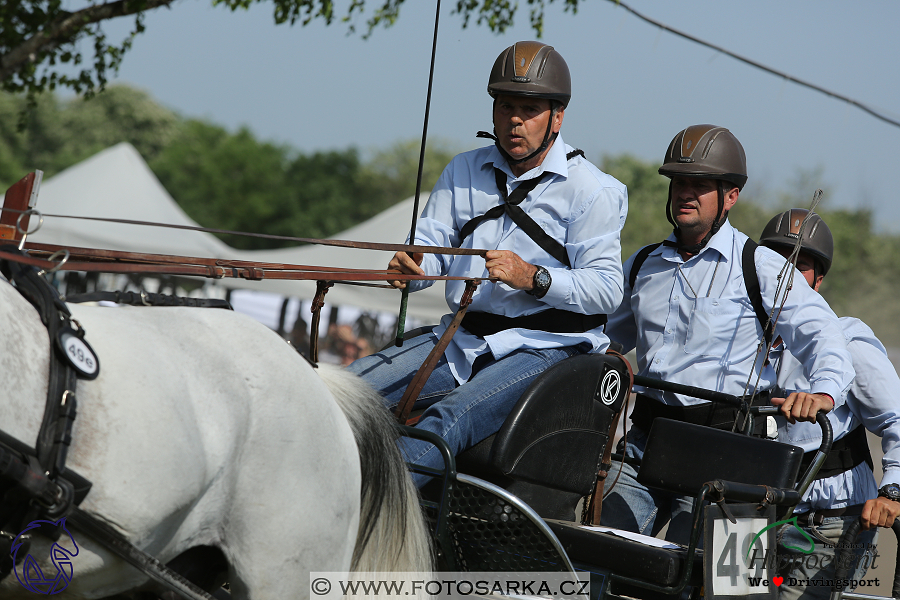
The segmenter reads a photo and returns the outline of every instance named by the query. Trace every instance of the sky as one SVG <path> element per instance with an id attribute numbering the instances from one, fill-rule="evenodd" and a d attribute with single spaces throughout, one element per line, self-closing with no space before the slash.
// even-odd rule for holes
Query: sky
<path id="1" fill-rule="evenodd" d="M 744 197 L 760 199 L 784 190 L 798 192 L 808 205 L 816 186 L 825 189 L 824 207 L 871 208 L 878 230 L 900 232 L 900 204 L 894 198 L 900 146 L 900 128 L 879 120 L 846 103 L 797 85 L 641 21 L 621 7 L 604 0 L 582 0 L 578 14 L 564 13 L 559 0 L 547 9 L 543 41 L 554 46 L 569 63 L 574 93 L 561 130 L 565 141 L 599 163 L 603 156 L 628 153 L 649 161 L 660 162 L 671 138 L 688 124 L 709 123 L 728 127 L 745 146 L 750 177 Z M 179 0 L 169 9 L 153 10 L 114 80 L 138 87 L 183 116 L 208 119 L 231 130 L 246 126 L 260 139 L 286 144 L 305 152 L 355 146 L 366 152 L 422 136 L 435 10 L 434 1 L 407 0 L 394 27 L 376 30 L 368 40 L 348 33 L 344 23 L 275 26 L 270 2 L 234 14 L 205 0 Z M 775 69 L 852 98 L 900 121 L 900 35 L 900 1 L 771 0 L 744 2 L 717 0 L 626 0 L 626 4 L 646 16 Z M 515 26 L 500 36 L 479 25 L 463 29 L 453 1 L 442 2 L 428 142 L 463 150 L 485 144 L 473 136 L 480 129 L 490 130 L 491 101 L 486 92 L 488 73 L 497 55 L 512 43 L 537 37 L 528 25 L 527 3 L 522 2 Z M 127 25 L 109 24 L 104 28 L 113 40 Z M 802 186 L 795 185 L 801 172 L 818 174 Z"/>

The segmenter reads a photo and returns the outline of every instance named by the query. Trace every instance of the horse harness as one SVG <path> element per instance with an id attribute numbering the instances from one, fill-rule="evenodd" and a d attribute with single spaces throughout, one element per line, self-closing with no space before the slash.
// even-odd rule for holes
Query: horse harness
<path id="1" fill-rule="evenodd" d="M 572 268 L 565 246 L 541 229 L 540 225 L 519 206 L 536 187 L 547 178 L 548 172 L 523 182 L 507 195 L 507 175 L 501 170 L 494 166 L 495 179 L 502 203 L 465 223 L 460 230 L 460 243 L 471 234 L 484 221 L 499 218 L 506 215 L 541 248 L 566 267 Z M 558 333 L 580 333 L 604 325 L 607 320 L 606 315 L 585 315 L 559 309 L 551 308 L 534 314 L 517 317 L 511 317 L 482 312 L 473 312 L 466 314 L 460 326 L 471 333 L 483 337 L 513 328 L 520 328 Z M 577 149 L 566 154 L 566 161 L 585 155 L 583 150 Z"/>
<path id="2" fill-rule="evenodd" d="M 395 410 L 395 415 L 400 424 L 410 425 L 417 419 L 408 419 L 411 410 L 424 386 L 456 331 L 461 327 L 473 334 L 482 338 L 511 328 L 520 328 L 558 333 L 580 333 L 604 325 L 607 321 L 607 315 L 586 315 L 554 308 L 523 316 L 513 317 L 484 312 L 467 312 L 475 291 L 476 282 L 468 281 L 456 314 L 409 384 Z M 494 167 L 495 180 L 502 203 L 467 221 L 460 229 L 460 244 L 484 221 L 496 219 L 506 215 L 540 247 L 561 263 L 571 268 L 571 264 L 564 246 L 548 234 L 519 205 L 546 177 L 548 173 L 522 182 L 508 195 L 506 190 L 507 176 L 501 169 Z M 583 150 L 577 149 L 566 154 L 567 161 L 584 154 Z"/>
<path id="3" fill-rule="evenodd" d="M 76 414 L 76 384 L 78 379 L 94 379 L 99 373 L 99 362 L 84 338 L 84 330 L 71 315 L 63 298 L 34 268 L 11 260 L 0 260 L 0 271 L 37 310 L 49 334 L 51 347 L 48 392 L 45 410 L 34 449 L 0 429 L 0 580 L 5 579 L 16 566 L 12 557 L 14 551 L 17 563 L 27 557 L 31 537 L 17 534 L 35 520 L 52 520 L 54 528 L 42 527 L 41 532 L 56 541 L 62 532 L 66 520 L 158 583 L 190 600 L 214 600 L 212 596 L 134 545 L 107 523 L 78 508 L 92 487 L 92 483 L 64 465 Z M 79 302 L 106 299 L 123 303 L 151 305 L 197 305 L 191 298 L 181 299 L 155 294 L 114 293 L 119 297 L 94 298 L 89 295 L 71 299 Z M 204 305 L 231 308 L 223 301 L 203 301 Z M 2 247 L 0 251 L 24 255 L 15 247 Z M 17 538 L 21 545 L 13 546 Z"/>
<path id="4" fill-rule="evenodd" d="M 0 578 L 6 577 L 15 566 L 9 554 L 17 532 L 25 528 L 28 523 L 37 519 L 55 520 L 64 516 L 84 499 L 92 483 L 64 466 L 76 410 L 76 370 L 61 347 L 60 336 L 83 335 L 83 331 L 72 318 L 65 304 L 54 289 L 32 268 L 10 261 L 1 261 L 0 271 L 36 309 L 50 336 L 51 344 L 48 392 L 44 414 L 34 449 L 0 430 L 0 537 Z M 94 364 L 94 377 L 99 371 L 99 364 Z M 61 531 L 58 527 L 53 533 L 57 538 Z M 19 252 L 13 249 L 4 248 L 8 252 Z"/>

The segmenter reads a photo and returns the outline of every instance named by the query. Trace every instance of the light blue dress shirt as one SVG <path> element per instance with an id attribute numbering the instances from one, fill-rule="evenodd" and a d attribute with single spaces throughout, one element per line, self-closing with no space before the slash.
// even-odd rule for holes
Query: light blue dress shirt
<path id="1" fill-rule="evenodd" d="M 471 219 L 502 203 L 494 174 L 495 165 L 507 174 L 507 194 L 524 181 L 550 173 L 519 205 L 545 232 L 565 246 L 572 270 L 549 255 L 507 216 L 484 221 L 460 245 L 465 248 L 511 250 L 526 262 L 546 267 L 553 281 L 546 295 L 539 299 L 501 283 L 484 282 L 477 288 L 468 312 L 486 312 L 512 317 L 530 315 L 553 307 L 582 314 L 610 314 L 621 302 L 623 283 L 619 234 L 627 216 L 627 191 L 624 185 L 579 156 L 567 161 L 566 154 L 572 150 L 559 136 L 539 166 L 516 178 L 495 145 L 456 155 L 441 175 L 418 222 L 415 244 L 460 247 L 459 231 Z M 455 378 L 461 383 L 468 380 L 475 357 L 490 352 L 498 359 L 520 348 L 553 348 L 588 343 L 594 352 L 605 351 L 609 342 L 601 327 L 581 333 L 552 333 L 514 328 L 481 338 L 459 329 L 445 352 Z M 483 257 L 426 254 L 421 266 L 426 274 L 468 277 L 488 277 Z M 445 294 L 449 308 L 455 313 L 465 287 L 465 281 L 447 281 Z M 433 332 L 440 337 L 453 317 L 448 313 Z M 409 286 L 412 292 L 434 282 L 418 281 Z"/>
<path id="2" fill-rule="evenodd" d="M 853 362 L 856 376 L 848 392 L 846 403 L 828 414 L 835 442 L 860 425 L 881 437 L 884 456 L 882 485 L 890 483 L 900 484 L 900 401 L 897 396 L 900 391 L 900 381 L 884 347 L 867 325 L 856 318 L 842 317 L 840 321 Z M 831 477 L 814 481 L 795 511 L 802 512 L 815 509 L 839 508 L 860 504 L 877 496 L 877 488 L 872 471 L 864 461 L 852 469 Z M 817 450 L 821 441 L 820 428 L 814 424 L 803 422 L 791 424 L 781 417 L 775 417 L 778 424 L 778 441 L 792 444 L 809 451 Z M 807 386 L 803 367 L 791 353 L 779 351 L 772 355 L 778 371 L 778 387 L 787 392 L 802 390 Z"/>
<path id="3" fill-rule="evenodd" d="M 763 366 L 763 356 L 757 350 L 763 331 L 747 294 L 741 260 L 744 243 L 748 238 L 726 222 L 700 252 L 686 261 L 670 246 L 662 245 L 649 254 L 641 269 L 632 292 L 626 277 L 623 302 L 611 317 L 606 330 L 610 338 L 624 345 L 626 351 L 636 349 L 637 371 L 640 375 L 677 383 L 701 387 L 740 396 L 749 380 L 751 389 L 767 390 L 775 386 L 776 374 L 771 364 Z M 855 374 L 837 316 L 797 271 L 776 326 L 776 331 L 809 369 L 809 391 L 829 394 L 839 406 Z M 780 272 L 785 264 L 784 257 L 767 248 L 759 247 L 754 254 L 763 304 L 768 314 L 772 309 Z M 650 389 L 641 389 L 642 393 L 670 405 L 695 405 L 705 401 L 681 395 Z M 624 273 L 629 273 L 634 259 L 633 255 L 624 265 Z"/>

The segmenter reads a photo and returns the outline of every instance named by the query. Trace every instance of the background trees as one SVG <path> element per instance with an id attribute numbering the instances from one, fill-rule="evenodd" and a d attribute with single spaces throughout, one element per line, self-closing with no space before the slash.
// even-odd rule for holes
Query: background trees
<path id="1" fill-rule="evenodd" d="M 354 148 L 302 154 L 289 147 L 260 141 L 247 129 L 232 132 L 203 120 L 182 118 L 158 104 L 145 93 L 122 86 L 114 86 L 88 103 L 78 99 L 62 102 L 52 95 L 43 95 L 25 131 L 15 128 L 15 117 L 25 101 L 23 97 L 0 93 L 0 189 L 4 189 L 34 168 L 41 168 L 48 177 L 116 143 L 127 140 L 139 150 L 165 187 L 188 214 L 204 226 L 303 237 L 327 237 L 355 225 L 414 193 L 419 143 L 416 139 L 369 152 Z M 828 210 L 828 190 L 819 211 L 835 235 L 836 259 L 821 291 L 839 315 L 855 315 L 866 321 L 886 344 L 900 345 L 900 324 L 896 319 L 896 299 L 900 293 L 900 236 L 875 232 L 869 210 Z M 658 164 L 627 155 L 590 157 L 605 171 L 625 182 L 629 190 L 629 217 L 622 234 L 623 259 L 644 245 L 664 239 L 672 229 L 663 214 L 669 181 L 657 173 Z M 734 226 L 752 237 L 758 237 L 767 221 L 781 209 L 808 206 L 822 173 L 799 173 L 793 189 L 767 195 L 757 188 L 746 188 L 730 217 Z M 430 140 L 425 164 L 423 194 L 430 190 L 445 165 L 459 149 L 439 140 Z M 270 240 L 234 236 L 224 241 L 236 247 L 258 248 L 284 245 Z M 408 222 L 398 223 L 397 240 L 405 237 Z"/>

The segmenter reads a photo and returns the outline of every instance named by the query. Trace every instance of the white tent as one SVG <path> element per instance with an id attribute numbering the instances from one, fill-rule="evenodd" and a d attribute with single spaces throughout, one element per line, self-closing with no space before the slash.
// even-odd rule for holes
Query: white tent
<path id="1" fill-rule="evenodd" d="M 36 207 L 41 213 L 139 220 L 180 225 L 197 226 L 181 209 L 160 183 L 137 151 L 129 143 L 122 143 L 105 150 L 47 180 L 41 187 Z M 393 253 L 321 246 L 305 246 L 275 250 L 241 251 L 230 247 L 210 233 L 83 220 L 47 217 L 39 231 L 28 238 L 32 241 L 71 246 L 189 256 L 224 258 L 294 264 L 373 269 L 384 269 Z M 411 219 L 413 200 L 408 199 L 365 222 L 335 236 L 339 239 L 378 242 L 402 242 Z M 326 302 L 330 304 L 351 305 L 370 311 L 398 312 L 400 292 L 337 284 L 327 293 Z M 315 281 L 262 280 L 254 281 L 223 279 L 216 282 L 222 286 L 273 293 L 288 297 L 311 299 L 316 291 Z M 444 283 L 438 282 L 430 288 L 410 295 L 409 316 L 435 323 L 448 309 L 443 297 Z"/>
<path id="2" fill-rule="evenodd" d="M 378 270 L 385 269 L 393 253 L 389 252 L 326 246 L 304 246 L 274 250 L 245 251 L 240 254 L 247 260 L 305 265 L 324 265 L 332 267 L 357 268 Z M 336 239 L 370 242 L 403 243 L 411 220 L 414 199 L 410 198 L 399 203 L 368 220 L 332 237 Z M 385 290 L 337 284 L 326 294 L 326 300 L 338 304 L 355 306 L 371 311 L 398 312 L 401 294 L 394 290 Z M 437 322 L 449 309 L 444 298 L 444 282 L 437 282 L 429 288 L 409 295 L 408 313 L 429 322 Z M 315 294 L 315 282 L 270 281 L 266 282 L 241 281 L 227 284 L 252 290 L 255 284 L 262 283 L 268 284 L 267 290 L 308 298 Z"/>
<path id="3" fill-rule="evenodd" d="M 149 221 L 179 225 L 198 226 L 196 222 L 190 219 L 162 186 L 135 148 L 126 142 L 105 150 L 63 171 L 41 185 L 36 208 L 42 213 Z M 210 233 L 103 222 L 47 217 L 39 231 L 28 238 L 32 241 L 79 247 L 192 256 L 226 258 L 235 251 Z"/>

